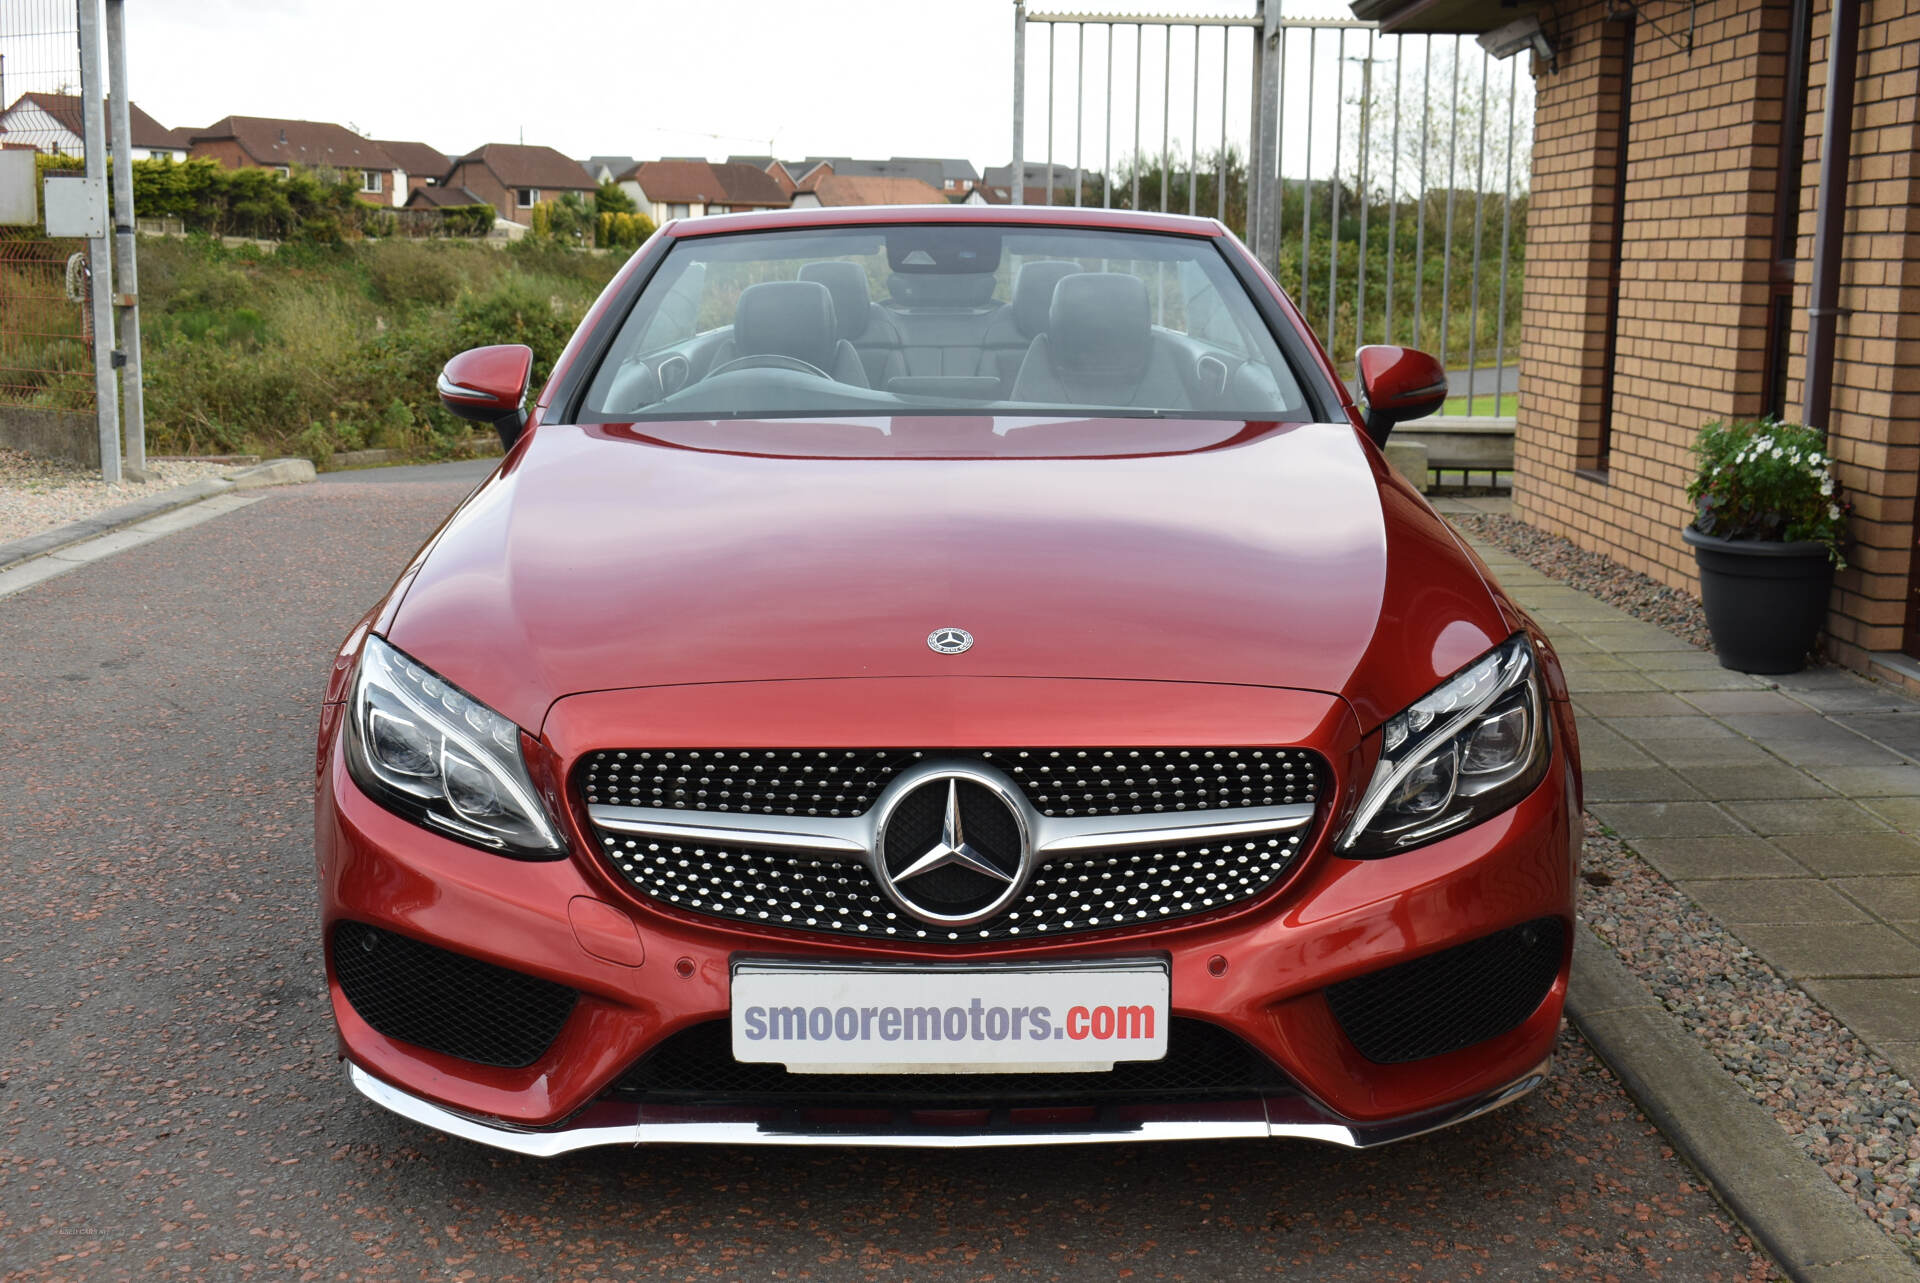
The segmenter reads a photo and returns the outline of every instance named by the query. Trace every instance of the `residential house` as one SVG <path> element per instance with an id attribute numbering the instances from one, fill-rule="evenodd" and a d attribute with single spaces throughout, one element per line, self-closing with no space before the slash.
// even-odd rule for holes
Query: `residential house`
<path id="1" fill-rule="evenodd" d="M 1548 7 L 1491 0 L 1362 0 L 1355 13 L 1403 32 L 1487 32 L 1535 16 L 1533 70 L 1536 101 L 1516 437 L 1515 506 L 1525 520 L 1674 587 L 1697 588 L 1696 566 L 1680 535 L 1693 514 L 1684 490 L 1693 472 L 1692 442 L 1704 421 L 1772 415 L 1824 430 L 1852 508 L 1852 547 L 1831 595 L 1824 649 L 1841 663 L 1920 687 L 1920 577 L 1916 577 L 1916 492 L 1920 490 L 1920 209 L 1920 0 L 1704 0 L 1654 18 L 1612 0 L 1570 0 Z M 1826 146 L 1826 104 L 1838 98 L 1853 104 Z"/>
<path id="2" fill-rule="evenodd" d="M 629 171 L 638 163 L 633 156 L 593 156 L 579 162 L 596 186 L 607 181 L 617 181 L 619 176 Z"/>
<path id="3" fill-rule="evenodd" d="M 548 146 L 491 143 L 456 160 L 443 183 L 448 186 L 465 187 L 481 198 L 481 203 L 492 204 L 500 218 L 523 224 L 531 224 L 533 208 L 542 201 L 553 200 L 571 192 L 590 200 L 598 186 L 575 160 Z"/>
<path id="4" fill-rule="evenodd" d="M 426 187 L 437 186 L 452 166 L 452 159 L 438 149 L 417 141 L 376 140 L 376 146 L 384 149 L 395 162 L 404 177 L 394 185 L 394 205 L 405 205 L 414 192 Z"/>
<path id="5" fill-rule="evenodd" d="M 11 147 L 23 144 L 45 153 L 84 156 L 84 100 L 74 95 L 29 92 L 22 95 L 0 115 L 0 132 Z M 132 101 L 127 105 L 131 138 L 130 157 L 137 160 L 166 156 L 180 161 L 186 158 L 191 144 L 187 130 L 166 129 Z M 113 147 L 112 113 L 109 102 L 105 121 L 107 146 Z"/>
<path id="6" fill-rule="evenodd" d="M 1013 165 L 988 166 L 978 186 L 983 190 L 985 204 L 1007 204 L 1012 203 Z M 1034 205 L 1048 205 L 1048 165 L 1029 161 L 1023 165 L 1024 190 L 1022 203 Z M 1052 168 L 1052 204 L 1057 205 L 1073 205 L 1075 173 L 1071 166 L 1056 163 Z"/>
<path id="7" fill-rule="evenodd" d="M 286 176 L 295 166 L 353 182 L 367 202 L 383 204 L 403 204 L 408 186 L 407 171 L 379 144 L 335 123 L 231 115 L 206 128 L 192 132 L 191 156 L 212 158 L 228 168 L 270 168 Z"/>
<path id="8" fill-rule="evenodd" d="M 464 187 L 441 183 L 414 189 L 409 195 L 404 206 L 409 209 L 441 209 L 490 204 L 491 203 Z"/>
<path id="9" fill-rule="evenodd" d="M 766 171 L 744 162 L 711 163 L 701 159 L 670 159 L 639 164 L 619 178 L 620 186 L 656 224 L 679 218 L 699 217 L 707 214 L 787 207 L 791 197 Z"/>
<path id="10" fill-rule="evenodd" d="M 873 177 L 849 176 L 834 173 L 818 178 L 808 187 L 795 193 L 792 198 L 793 208 L 808 208 L 872 205 L 949 204 L 945 194 L 937 187 L 917 177 Z"/>

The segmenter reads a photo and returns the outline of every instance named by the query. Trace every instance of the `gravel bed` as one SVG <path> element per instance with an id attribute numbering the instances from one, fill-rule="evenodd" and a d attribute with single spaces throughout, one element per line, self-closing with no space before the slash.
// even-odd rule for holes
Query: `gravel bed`
<path id="1" fill-rule="evenodd" d="M 0 542 L 33 535 L 179 485 L 224 474 L 234 465 L 191 461 L 149 461 L 150 480 L 144 483 L 105 484 L 96 471 L 72 464 L 38 459 L 14 450 L 0 448 Z"/>
<path id="2" fill-rule="evenodd" d="M 1580 548 L 1569 540 L 1539 530 L 1513 517 L 1490 515 L 1452 515 L 1449 519 L 1465 533 L 1494 544 L 1520 557 L 1545 575 L 1571 585 L 1646 622 L 1654 624 L 1703 649 L 1711 648 L 1702 606 L 1695 597 L 1628 569 L 1603 555 Z"/>
<path id="3" fill-rule="evenodd" d="M 1588 816 L 1581 915 L 1666 1006 L 1854 1201 L 1903 1247 L 1920 1259 L 1920 1091 L 1810 997 L 1784 978 Z"/>

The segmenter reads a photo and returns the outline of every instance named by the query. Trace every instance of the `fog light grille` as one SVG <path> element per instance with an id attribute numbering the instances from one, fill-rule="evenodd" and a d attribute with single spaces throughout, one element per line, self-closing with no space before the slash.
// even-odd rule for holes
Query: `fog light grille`
<path id="1" fill-rule="evenodd" d="M 1566 924 L 1558 917 L 1540 919 L 1455 947 L 1330 986 L 1325 992 L 1334 1016 L 1361 1054 L 1375 1063 L 1403 1063 L 1454 1051 L 1508 1032 L 1532 1015 L 1553 985 L 1563 958 Z"/>
<path id="2" fill-rule="evenodd" d="M 430 945 L 363 923 L 341 922 L 332 931 L 333 968 L 348 1002 L 366 1023 L 385 1036 L 476 1063 L 513 1069 L 530 1065 L 548 1049 L 570 1013 L 578 994 L 572 989 Z"/>

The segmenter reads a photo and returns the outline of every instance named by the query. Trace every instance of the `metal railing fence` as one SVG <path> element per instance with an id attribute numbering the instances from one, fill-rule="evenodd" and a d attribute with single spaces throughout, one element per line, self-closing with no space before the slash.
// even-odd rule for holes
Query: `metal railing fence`
<path id="1" fill-rule="evenodd" d="M 1515 58 L 1500 68 L 1467 37 L 1382 34 L 1374 24 L 1345 19 L 1281 16 L 1278 0 L 1264 0 L 1256 14 L 1216 16 L 1029 11 L 1016 0 L 1014 200 L 1209 214 L 1235 230 L 1288 291 L 1339 361 L 1367 341 L 1425 347 L 1449 363 L 1457 400 L 1449 412 L 1486 415 L 1512 414 L 1532 120 L 1532 83 Z M 1045 136 L 1038 148 L 1025 145 L 1030 80 L 1044 101 Z M 1043 56 L 1029 57 L 1028 26 L 1045 29 Z"/>

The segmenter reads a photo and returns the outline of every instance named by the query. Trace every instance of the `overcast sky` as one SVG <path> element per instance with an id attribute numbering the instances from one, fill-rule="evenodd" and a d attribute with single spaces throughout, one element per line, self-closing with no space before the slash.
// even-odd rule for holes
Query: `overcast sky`
<path id="1" fill-rule="evenodd" d="M 694 0 L 690 3 L 528 3 L 524 0 L 135 0 L 127 5 L 132 98 L 166 126 L 198 128 L 231 114 L 337 121 L 372 137 L 423 141 L 456 156 L 490 142 L 546 143 L 570 155 L 774 155 L 958 156 L 982 165 L 1005 163 L 1011 151 L 1012 0 Z M 1088 169 L 1133 151 L 1136 39 L 1141 39 L 1140 138 L 1156 153 L 1163 131 L 1178 155 L 1195 136 L 1205 153 L 1222 137 L 1222 68 L 1226 69 L 1225 136 L 1244 145 L 1250 111 L 1250 30 L 1205 29 L 1199 38 L 1197 128 L 1192 29 L 1173 33 L 1170 92 L 1163 94 L 1163 28 L 1115 28 L 1112 135 L 1106 134 L 1108 28 L 1085 28 L 1086 116 L 1079 124 L 1080 153 Z M 1285 172 L 1298 175 L 1308 160 L 1320 176 L 1330 168 L 1337 32 L 1318 35 L 1314 129 L 1307 129 L 1306 31 L 1295 31 L 1284 89 Z M 1075 160 L 1074 88 L 1082 54 L 1076 27 L 1063 26 L 1053 56 L 1057 80 L 1052 156 L 1067 166 Z M 1046 79 L 1050 28 L 1029 23 L 1027 158 L 1047 158 Z M 1121 12 L 1253 14 L 1258 0 L 1149 0 L 1109 6 Z M 1367 35 L 1345 34 L 1346 100 L 1352 104 Z M 1287 0 L 1288 16 L 1350 17 L 1341 0 Z M 1108 8 L 1080 0 L 1033 8 Z M 1389 61 L 1373 72 L 1383 95 Z"/>

